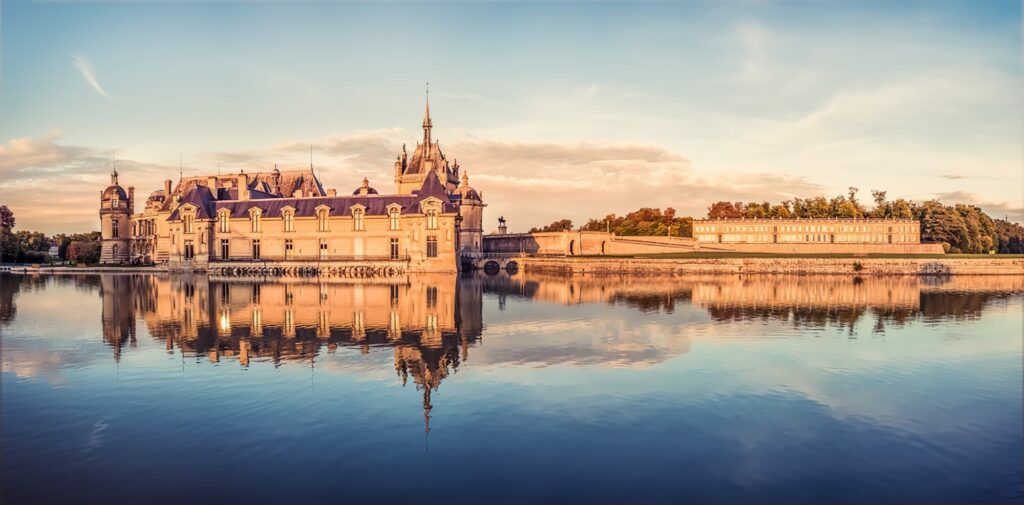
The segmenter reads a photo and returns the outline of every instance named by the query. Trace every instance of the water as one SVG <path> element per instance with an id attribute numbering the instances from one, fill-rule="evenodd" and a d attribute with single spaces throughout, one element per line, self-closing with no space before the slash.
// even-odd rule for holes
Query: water
<path id="1" fill-rule="evenodd" d="M 680 278 L 505 275 L 468 277 L 418 276 L 399 283 L 262 283 L 179 276 L 0 276 L 0 326 L 3 361 L 0 497 L 4 503 L 634 503 L 1019 503 L 1022 499 L 1022 319 L 1024 278 L 986 277 L 952 279 L 716 276 Z"/>

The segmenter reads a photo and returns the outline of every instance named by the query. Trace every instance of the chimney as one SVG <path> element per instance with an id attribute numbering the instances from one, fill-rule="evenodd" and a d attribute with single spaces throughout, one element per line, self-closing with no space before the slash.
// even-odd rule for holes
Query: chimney
<path id="1" fill-rule="evenodd" d="M 129 214 L 134 214 L 134 187 L 130 186 L 128 189 L 128 210 Z"/>
<path id="2" fill-rule="evenodd" d="M 336 197 L 337 195 L 337 189 L 332 188 L 327 190 L 327 196 L 332 197 Z"/>
<path id="3" fill-rule="evenodd" d="M 207 186 L 210 190 L 212 192 L 216 195 L 217 183 L 217 177 L 213 176 L 209 176 L 207 180 Z"/>
<path id="4" fill-rule="evenodd" d="M 237 199 L 243 201 L 247 201 L 249 198 L 248 178 L 248 174 L 243 173 L 238 176 L 237 188 L 238 194 Z"/>
<path id="5" fill-rule="evenodd" d="M 168 200 L 170 199 L 172 180 L 168 179 L 164 181 L 164 198 Z"/>

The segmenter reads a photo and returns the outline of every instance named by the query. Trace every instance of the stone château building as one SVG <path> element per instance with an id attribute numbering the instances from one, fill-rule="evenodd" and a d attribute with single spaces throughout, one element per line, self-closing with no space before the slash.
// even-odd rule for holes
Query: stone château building
<path id="1" fill-rule="evenodd" d="M 207 269 L 216 262 L 275 264 L 381 262 L 397 265 L 400 270 L 456 271 L 460 257 L 482 251 L 482 194 L 470 186 L 467 172 L 462 172 L 457 162 L 449 163 L 438 142 L 432 139 L 432 123 L 428 100 L 423 121 L 423 137 L 409 157 L 404 145 L 395 162 L 394 194 L 382 194 L 365 180 L 349 194 L 339 195 L 337 190 L 324 188 L 313 170 L 274 171 L 190 177 L 182 177 L 172 189 L 172 180 L 165 180 L 163 188 L 150 194 L 141 213 L 134 213 L 133 189 L 123 191 L 114 172 L 111 185 L 101 195 L 103 263 L 155 263 L 178 269 Z"/>

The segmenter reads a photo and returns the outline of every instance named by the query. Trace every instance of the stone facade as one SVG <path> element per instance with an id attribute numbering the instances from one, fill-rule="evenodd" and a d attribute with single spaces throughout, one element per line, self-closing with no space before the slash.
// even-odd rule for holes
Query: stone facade
<path id="1" fill-rule="evenodd" d="M 460 255 L 482 250 L 482 195 L 469 185 L 468 173 L 460 172 L 458 163 L 449 164 L 437 142 L 431 139 L 432 122 L 428 102 L 423 123 L 423 143 L 418 143 L 411 160 L 404 150 L 396 162 L 395 194 L 381 194 L 365 180 L 349 195 L 339 196 L 335 189 L 325 190 L 313 170 L 299 170 L 224 174 L 181 178 L 175 186 L 167 179 L 163 188 L 150 194 L 141 213 L 133 214 L 133 198 L 118 185 L 116 171 L 111 184 L 101 195 L 104 261 L 112 263 L 156 263 L 175 269 L 208 269 L 215 262 L 285 263 L 304 262 L 330 262 L 336 266 L 351 262 L 398 262 L 400 271 L 457 271 Z"/>

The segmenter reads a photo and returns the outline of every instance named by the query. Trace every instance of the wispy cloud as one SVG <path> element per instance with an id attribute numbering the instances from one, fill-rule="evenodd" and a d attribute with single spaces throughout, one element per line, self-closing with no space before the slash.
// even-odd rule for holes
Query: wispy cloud
<path id="1" fill-rule="evenodd" d="M 90 61 L 84 57 L 78 55 L 72 54 L 73 63 L 80 73 L 85 81 L 91 88 L 102 96 L 108 99 L 113 99 L 102 87 L 97 80 L 94 69 Z"/>
<path id="2" fill-rule="evenodd" d="M 935 198 L 947 204 L 961 203 L 978 206 L 993 218 L 1001 219 L 1006 218 L 1013 222 L 1021 222 L 1024 218 L 1024 202 L 1019 201 L 1015 203 L 1007 202 L 999 202 L 987 200 L 980 197 L 975 193 L 959 190 L 935 194 Z"/>
<path id="3" fill-rule="evenodd" d="M 941 177 L 948 180 L 958 180 L 967 179 L 967 176 L 962 175 L 950 174 L 942 174 Z"/>

